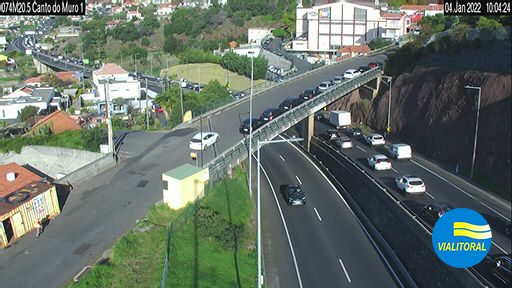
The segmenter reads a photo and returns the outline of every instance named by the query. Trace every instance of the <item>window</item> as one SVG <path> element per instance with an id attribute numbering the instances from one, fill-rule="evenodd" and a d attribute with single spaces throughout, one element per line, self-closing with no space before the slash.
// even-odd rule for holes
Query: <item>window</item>
<path id="1" fill-rule="evenodd" d="M 163 188 L 164 190 L 168 190 L 168 181 L 165 181 L 164 179 L 163 184 Z"/>
<path id="2" fill-rule="evenodd" d="M 359 8 L 355 8 L 355 20 L 358 21 L 362 21 L 366 20 L 366 10 L 364 9 Z"/>

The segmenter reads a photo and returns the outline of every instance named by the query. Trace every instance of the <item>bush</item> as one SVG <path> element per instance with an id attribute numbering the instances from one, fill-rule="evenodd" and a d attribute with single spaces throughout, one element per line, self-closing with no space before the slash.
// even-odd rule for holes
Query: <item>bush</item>
<path id="1" fill-rule="evenodd" d="M 236 240 L 242 238 L 245 230 L 244 225 L 236 225 L 231 223 L 223 218 L 222 215 L 207 207 L 200 207 L 194 216 L 194 223 L 200 236 L 210 240 L 215 240 L 221 243 L 225 249 L 231 249 L 235 248 Z"/>
<path id="2" fill-rule="evenodd" d="M 247 77 L 251 77 L 251 58 L 245 56 L 241 56 L 231 51 L 226 53 L 221 59 L 220 63 L 223 68 L 237 73 L 240 75 L 244 75 Z M 254 68 L 253 66 L 254 79 L 265 79 L 266 74 L 267 70 L 268 61 L 264 58 L 259 56 L 259 57 L 254 58 Z"/>
<path id="3" fill-rule="evenodd" d="M 219 64 L 221 60 L 222 59 L 218 56 L 209 51 L 205 51 L 201 49 L 197 49 L 189 48 L 179 54 L 180 64 L 191 63 L 214 63 Z"/>
<path id="4" fill-rule="evenodd" d="M 368 45 L 371 50 L 374 50 L 379 49 L 392 44 L 392 42 L 391 41 L 380 38 L 376 38 L 378 39 L 373 39 Z"/>

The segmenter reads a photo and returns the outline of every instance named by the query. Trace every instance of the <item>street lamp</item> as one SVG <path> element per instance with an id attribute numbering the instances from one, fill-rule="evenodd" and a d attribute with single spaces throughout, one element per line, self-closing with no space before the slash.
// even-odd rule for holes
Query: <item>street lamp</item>
<path id="1" fill-rule="evenodd" d="M 258 273 L 258 288 L 262 288 L 261 259 L 261 207 L 260 176 L 260 169 L 261 171 L 260 162 L 260 149 L 262 145 L 269 144 L 287 142 L 294 142 L 303 141 L 303 138 L 291 138 L 289 139 L 276 140 L 262 141 L 258 141 L 257 144 L 257 204 L 257 249 L 258 265 L 257 269 Z M 251 157 L 250 153 L 248 157 Z"/>
<path id="2" fill-rule="evenodd" d="M 471 180 L 473 178 L 474 170 L 474 165 L 476 156 L 477 140 L 478 133 L 479 119 L 479 114 L 481 98 L 481 87 L 477 87 L 467 85 L 463 87 L 466 89 L 473 89 L 478 90 L 477 110 L 476 115 L 476 122 L 474 136 L 474 140 L 473 151 L 471 169 L 470 176 Z"/>
<path id="3" fill-rule="evenodd" d="M 388 106 L 387 123 L 386 131 L 388 134 L 391 129 L 390 128 L 390 120 L 391 108 L 392 84 L 392 78 L 393 77 L 389 76 L 382 75 L 382 77 L 387 79 L 389 82 L 389 93 Z"/>
<path id="4" fill-rule="evenodd" d="M 251 68 L 250 97 L 249 106 L 250 104 L 249 111 L 249 128 L 250 126 L 249 135 L 249 156 L 248 154 L 249 160 L 249 176 L 248 180 L 249 184 L 249 190 L 251 197 L 252 195 L 251 183 L 252 177 L 252 156 L 251 158 L 252 152 L 252 136 L 253 132 L 252 119 L 252 109 L 253 105 L 252 101 L 253 95 L 253 67 L 254 51 L 249 51 L 247 55 L 251 55 Z"/>
<path id="5" fill-rule="evenodd" d="M 115 80 L 111 77 L 108 77 L 102 81 L 104 86 L 105 100 L 106 105 L 107 123 L 108 142 L 108 146 L 109 152 L 115 154 L 113 146 L 113 134 L 111 117 L 110 112 L 109 97 L 107 97 L 107 90 L 110 92 L 110 87 L 106 87 L 112 82 L 110 81 Z"/>

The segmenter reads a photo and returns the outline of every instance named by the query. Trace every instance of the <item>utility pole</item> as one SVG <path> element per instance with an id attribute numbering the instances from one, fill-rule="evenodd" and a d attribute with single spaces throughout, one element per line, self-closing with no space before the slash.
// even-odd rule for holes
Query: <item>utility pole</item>
<path id="1" fill-rule="evenodd" d="M 112 79 L 108 78 L 104 80 L 104 88 L 106 107 L 107 123 L 108 143 L 108 147 L 109 153 L 113 153 L 115 155 L 114 149 L 113 146 L 113 137 L 112 124 L 110 112 L 109 97 L 108 96 L 107 90 L 109 90 L 109 87 L 107 87 Z"/>
<path id="2" fill-rule="evenodd" d="M 150 54 L 150 69 L 151 69 L 149 74 L 152 75 L 154 74 L 152 74 L 153 72 L 153 66 L 152 57 Z"/>
<path id="3" fill-rule="evenodd" d="M 183 98 L 183 91 L 180 83 L 179 82 L 180 95 L 181 111 L 181 120 L 183 124 L 184 121 L 184 115 Z"/>
<path id="4" fill-rule="evenodd" d="M 251 184 L 252 178 L 252 143 L 253 125 L 252 120 L 253 114 L 252 116 L 253 96 L 253 60 L 254 58 L 252 57 L 254 53 L 253 51 L 249 51 L 248 54 L 251 55 L 251 87 L 250 91 L 249 116 L 249 130 L 249 151 L 248 155 L 249 161 L 249 175 L 248 179 L 249 183 L 249 188 L 250 194 L 252 197 L 252 188 Z"/>
<path id="5" fill-rule="evenodd" d="M 148 102 L 148 81 L 146 77 L 145 81 L 146 95 L 145 107 L 146 117 L 146 130 L 150 129 L 149 128 L 149 119 Z"/>

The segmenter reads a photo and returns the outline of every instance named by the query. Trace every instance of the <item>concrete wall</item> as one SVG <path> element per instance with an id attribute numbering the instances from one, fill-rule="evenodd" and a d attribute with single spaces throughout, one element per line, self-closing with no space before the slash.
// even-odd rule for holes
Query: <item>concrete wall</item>
<path id="1" fill-rule="evenodd" d="M 71 183 L 78 183 L 89 180 L 96 175 L 102 172 L 115 166 L 116 165 L 116 161 L 112 154 L 107 154 L 102 157 L 92 162 L 57 180 L 54 183 L 65 184 L 69 181 Z"/>

